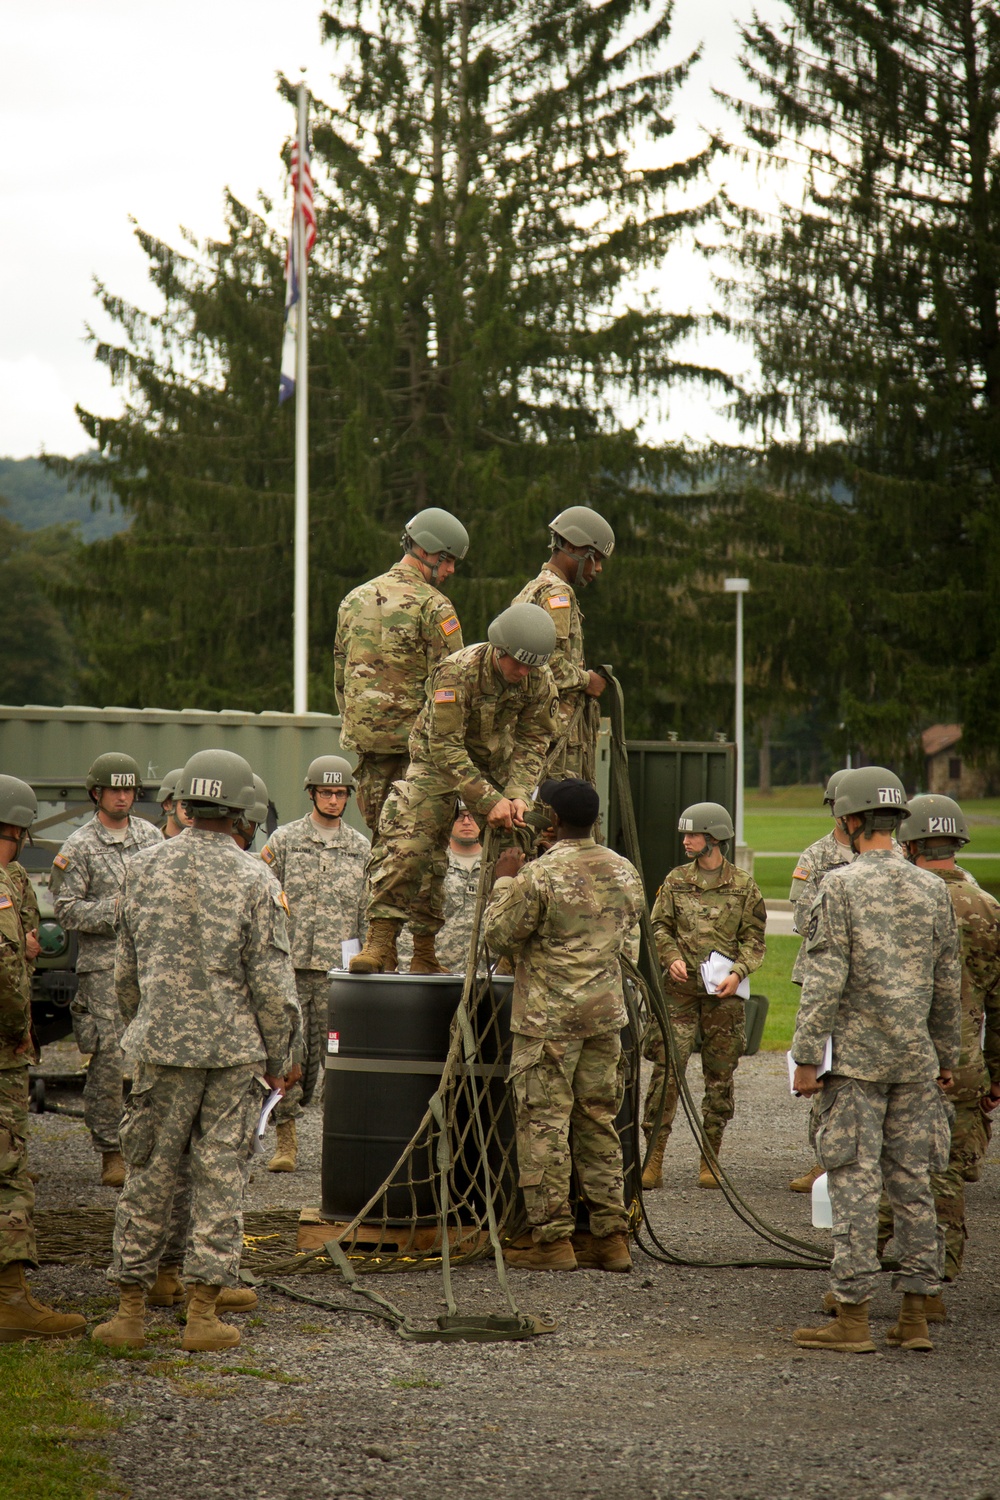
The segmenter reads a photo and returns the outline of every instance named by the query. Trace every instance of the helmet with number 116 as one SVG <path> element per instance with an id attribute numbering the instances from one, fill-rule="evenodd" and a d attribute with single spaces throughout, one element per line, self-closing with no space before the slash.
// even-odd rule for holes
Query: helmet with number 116
<path id="1" fill-rule="evenodd" d="M 256 804 L 257 796 L 253 773 L 247 761 L 235 752 L 222 749 L 209 749 L 194 753 L 184 767 L 176 793 L 198 818 L 220 819 L 246 812 Z"/>

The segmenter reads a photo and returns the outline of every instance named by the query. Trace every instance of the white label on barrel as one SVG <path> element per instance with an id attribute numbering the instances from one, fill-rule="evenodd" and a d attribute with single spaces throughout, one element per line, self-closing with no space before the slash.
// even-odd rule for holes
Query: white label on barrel
<path id="1" fill-rule="evenodd" d="M 340 1040 L 339 1036 L 339 1032 L 333 1031 L 329 1031 L 328 1036 L 327 1049 L 329 1054 L 335 1054 L 339 1053 Z"/>

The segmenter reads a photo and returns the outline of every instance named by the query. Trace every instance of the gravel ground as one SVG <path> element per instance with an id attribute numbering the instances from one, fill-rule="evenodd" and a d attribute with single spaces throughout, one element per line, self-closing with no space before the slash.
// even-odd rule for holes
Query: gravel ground
<path id="1" fill-rule="evenodd" d="M 183 1356 L 173 1316 L 153 1314 L 155 1360 L 109 1360 L 100 1397 L 125 1420 L 108 1447 L 116 1478 L 133 1500 L 342 1496 L 416 1497 L 523 1496 L 713 1500 L 1000 1500 L 995 1388 L 1000 1375 L 997 1157 L 968 1191 L 971 1234 L 964 1277 L 949 1297 L 950 1322 L 934 1332 L 935 1352 L 921 1356 L 888 1349 L 883 1338 L 898 1303 L 885 1277 L 872 1305 L 877 1354 L 860 1357 L 795 1351 L 789 1332 L 813 1320 L 826 1280 L 820 1273 L 671 1268 L 638 1253 L 633 1275 L 510 1273 L 515 1296 L 525 1311 L 555 1313 L 558 1331 L 521 1344 L 412 1345 L 370 1318 L 310 1309 L 265 1290 L 257 1314 L 242 1318 L 243 1344 L 221 1355 Z M 789 1096 L 783 1056 L 762 1053 L 739 1068 L 737 1117 L 726 1138 L 726 1160 L 741 1188 L 763 1214 L 790 1231 L 823 1238 L 809 1227 L 808 1198 L 786 1192 L 787 1179 L 808 1165 L 804 1104 Z M 668 1154 L 665 1190 L 650 1196 L 651 1219 L 666 1242 L 680 1253 L 702 1258 L 773 1254 L 735 1219 L 720 1195 L 697 1189 L 695 1145 L 680 1130 Z M 53 1115 L 34 1117 L 31 1148 L 41 1208 L 114 1205 L 114 1192 L 96 1186 L 96 1162 L 81 1122 Z M 255 1174 L 248 1205 L 257 1209 L 311 1205 L 319 1201 L 320 1111 L 312 1109 L 302 1130 L 304 1169 L 293 1175 Z M 39 1291 L 97 1315 L 110 1292 L 99 1271 L 45 1266 L 34 1278 Z M 417 1320 L 431 1320 L 441 1309 L 440 1275 L 423 1272 L 368 1281 Z M 463 1311 L 503 1311 L 493 1270 L 477 1265 L 455 1273 L 456 1291 Z M 307 1290 L 349 1301 L 335 1278 L 310 1278 Z"/>

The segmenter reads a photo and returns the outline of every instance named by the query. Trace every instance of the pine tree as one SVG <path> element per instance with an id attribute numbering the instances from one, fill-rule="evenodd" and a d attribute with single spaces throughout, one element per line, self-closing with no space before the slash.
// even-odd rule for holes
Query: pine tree
<path id="1" fill-rule="evenodd" d="M 821 504 L 838 503 L 850 537 L 828 561 L 838 585 L 837 608 L 816 622 L 831 656 L 827 691 L 838 700 L 849 738 L 875 755 L 906 754 L 918 723 L 936 715 L 965 717 L 966 743 L 991 744 L 1000 725 L 998 651 L 1000 451 L 1000 16 L 994 6 L 967 0 L 787 0 L 788 23 L 773 27 L 757 18 L 744 32 L 744 68 L 763 102 L 740 111 L 751 140 L 767 157 L 795 162 L 804 170 L 804 203 L 784 208 L 777 224 L 744 214 L 737 227 L 737 254 L 750 271 L 742 309 L 762 367 L 761 385 L 741 403 L 741 414 L 767 441 L 772 474 L 788 495 L 809 487 Z M 827 563 L 817 560 L 817 583 Z"/>
<path id="2" fill-rule="evenodd" d="M 642 301 L 629 284 L 704 213 L 685 193 L 705 170 L 715 143 L 680 163 L 666 160 L 670 99 L 694 60 L 665 66 L 670 4 L 615 0 L 595 6 L 580 0 L 382 0 L 375 8 L 356 0 L 323 17 L 335 61 L 329 104 L 315 103 L 313 140 L 319 234 L 310 270 L 311 702 L 331 709 L 329 654 L 337 604 L 345 590 L 394 560 L 403 521 L 424 504 L 441 504 L 464 517 L 474 541 L 453 588 L 468 639 L 474 639 L 545 557 L 547 520 L 567 503 L 591 503 L 608 515 L 621 540 L 607 584 L 587 605 L 592 655 L 617 661 L 642 708 L 635 727 L 649 732 L 662 721 L 662 659 L 649 648 L 670 635 L 671 593 L 690 568 L 688 527 L 670 484 L 685 455 L 646 448 L 618 415 L 623 392 L 657 396 L 670 380 L 723 377 L 674 359 L 673 349 L 695 321 Z M 94 547 L 78 603 L 94 696 L 169 704 L 290 706 L 292 412 L 275 408 L 284 250 L 265 204 L 259 214 L 230 199 L 226 238 L 181 253 L 139 234 L 166 311 L 155 319 L 101 292 L 123 338 L 96 351 L 131 396 L 123 419 L 82 416 L 121 504 L 133 519 L 128 533 Z M 651 139 L 655 165 L 635 166 L 631 153 L 641 135 Z"/>

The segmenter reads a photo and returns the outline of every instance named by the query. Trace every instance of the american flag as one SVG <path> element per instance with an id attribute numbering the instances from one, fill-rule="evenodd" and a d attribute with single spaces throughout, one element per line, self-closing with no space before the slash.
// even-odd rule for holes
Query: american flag
<path id="1" fill-rule="evenodd" d="M 293 195 L 293 216 L 286 257 L 285 276 L 286 280 L 285 317 L 279 386 L 279 404 L 295 394 L 298 320 L 300 300 L 299 273 L 299 238 L 303 225 L 305 230 L 305 254 L 307 260 L 315 243 L 316 225 L 308 142 L 307 141 L 301 172 L 299 145 L 297 138 L 292 147 L 291 168 Z"/>

